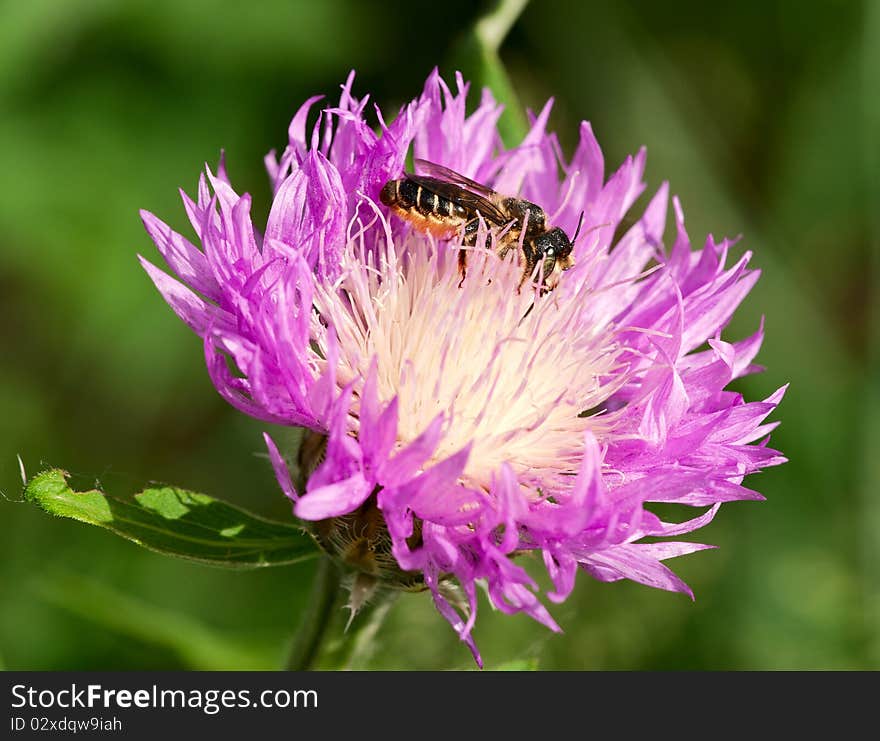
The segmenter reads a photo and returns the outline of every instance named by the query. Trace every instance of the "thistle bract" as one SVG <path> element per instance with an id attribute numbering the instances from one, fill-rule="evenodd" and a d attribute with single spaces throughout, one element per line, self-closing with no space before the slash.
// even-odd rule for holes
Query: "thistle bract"
<path id="1" fill-rule="evenodd" d="M 203 339 L 208 372 L 219 393 L 240 411 L 262 420 L 312 430 L 316 467 L 297 492 L 285 460 L 267 435 L 266 442 L 280 486 L 326 549 L 361 573 L 405 588 L 429 588 L 438 609 L 480 660 L 471 635 L 477 611 L 476 587 L 483 584 L 494 607 L 508 613 L 524 612 L 554 630 L 559 628 L 544 603 L 565 601 L 581 568 L 602 581 L 625 579 L 690 595 L 690 590 L 662 561 L 710 546 L 674 539 L 711 522 L 722 502 L 763 498 L 742 485 L 745 475 L 785 460 L 765 443 L 774 424 L 765 422 L 785 391 L 755 403 L 724 387 L 753 370 L 763 331 L 736 342 L 721 340 L 721 332 L 758 277 L 747 252 L 731 262 L 728 241 L 706 240 L 701 250 L 692 248 L 678 200 L 673 198 L 675 233 L 666 247 L 663 240 L 669 197 L 665 183 L 615 244 L 616 229 L 643 190 L 644 149 L 606 178 L 602 152 L 588 123 L 581 124 L 579 145 L 569 161 L 546 128 L 550 103 L 535 117 L 521 145 L 505 150 L 496 127 L 502 109 L 486 90 L 471 116 L 464 111 L 468 87 L 458 75 L 454 91 L 434 72 L 419 96 L 390 119 L 352 95 L 353 76 L 344 84 L 338 105 L 320 110 L 312 128 L 306 122 L 319 98 L 308 99 L 292 119 L 284 152 L 265 158 L 275 197 L 263 233 L 252 225 L 250 196 L 235 193 L 222 166 L 201 176 L 196 200 L 182 196 L 201 250 L 147 211 L 141 216 L 176 280 L 143 259 L 144 267 L 174 311 Z M 401 177 L 410 148 L 414 157 L 444 166 L 502 192 L 542 205 L 551 223 L 572 234 L 582 213 L 583 227 L 572 254 L 573 263 L 551 291 L 526 283 L 514 257 L 498 258 L 486 237 L 469 251 L 467 277 L 462 281 L 457 262 L 461 239 L 440 240 L 389 213 L 377 196 L 386 182 Z M 544 599 L 519 560 L 526 552 L 538 552 L 553 582 Z M 650 502 L 678 503 L 699 510 L 682 522 L 666 523 L 644 506 Z"/>

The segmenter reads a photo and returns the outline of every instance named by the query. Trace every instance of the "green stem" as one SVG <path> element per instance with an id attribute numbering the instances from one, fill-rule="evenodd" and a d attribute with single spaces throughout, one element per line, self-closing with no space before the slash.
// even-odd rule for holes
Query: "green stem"
<path id="1" fill-rule="evenodd" d="M 467 30 L 450 51 L 447 68 L 459 70 L 478 87 L 489 87 L 498 102 L 504 104 L 504 111 L 499 121 L 499 131 L 507 147 L 518 146 L 529 129 L 529 124 L 515 89 L 500 58 L 499 50 L 505 38 L 527 5 L 528 0 L 498 0 L 472 27 Z"/>
<path id="2" fill-rule="evenodd" d="M 475 25 L 475 33 L 485 47 L 497 53 L 503 41 L 528 4 L 528 0 L 499 0 L 495 8 L 480 18 Z"/>
<path id="3" fill-rule="evenodd" d="M 319 561 L 308 606 L 296 635 L 285 667 L 291 671 L 304 671 L 312 668 L 332 617 L 334 607 L 341 592 L 340 585 L 341 576 L 339 570 L 329 557 L 324 556 Z"/>

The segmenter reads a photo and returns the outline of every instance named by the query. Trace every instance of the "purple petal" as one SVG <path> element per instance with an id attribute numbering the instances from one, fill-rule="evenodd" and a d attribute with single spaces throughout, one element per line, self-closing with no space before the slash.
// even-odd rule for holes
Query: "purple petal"
<path id="1" fill-rule="evenodd" d="M 195 290 L 216 301 L 220 295 L 220 290 L 211 272 L 204 254 L 188 241 L 151 213 L 141 209 L 140 215 L 147 231 L 168 265 L 181 280 Z"/>
<path id="2" fill-rule="evenodd" d="M 580 563 L 596 578 L 602 581 L 613 581 L 624 578 L 659 589 L 684 593 L 693 599 L 693 592 L 684 582 L 659 560 L 710 547 L 700 544 L 682 544 L 663 543 L 659 544 L 628 544 L 616 546 L 587 556 Z"/>
<path id="3" fill-rule="evenodd" d="M 264 440 L 267 446 L 269 452 L 269 456 L 278 482 L 286 496 L 295 503 L 299 498 L 291 479 L 289 470 L 285 461 L 274 442 L 268 434 L 264 432 Z"/>
<path id="4" fill-rule="evenodd" d="M 295 514 L 302 519 L 314 521 L 335 517 L 350 513 L 359 507 L 371 494 L 373 487 L 359 471 L 347 479 L 313 489 L 311 489 L 296 502 L 294 510 Z"/>
<path id="5" fill-rule="evenodd" d="M 138 254 L 139 261 L 163 297 L 179 318 L 183 320 L 196 334 L 203 336 L 208 332 L 209 328 L 217 326 L 228 326 L 230 321 L 222 310 L 215 306 L 204 301 L 181 283 L 175 280 L 149 262 Z"/>
<path id="6" fill-rule="evenodd" d="M 384 466 L 382 474 L 382 481 L 387 486 L 393 487 L 401 485 L 407 482 L 417 474 L 422 466 L 434 452 L 442 436 L 443 422 L 443 415 L 438 415 L 423 433 L 401 451 Z"/>

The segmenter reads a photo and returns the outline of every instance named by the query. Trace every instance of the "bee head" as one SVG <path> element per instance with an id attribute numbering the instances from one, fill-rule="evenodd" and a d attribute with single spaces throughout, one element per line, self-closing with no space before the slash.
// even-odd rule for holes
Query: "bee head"
<path id="1" fill-rule="evenodd" d="M 564 269 L 570 267 L 570 257 L 573 247 L 573 243 L 561 228 L 557 227 L 548 231 L 540 236 L 534 241 L 534 245 L 541 259 L 555 261 Z"/>

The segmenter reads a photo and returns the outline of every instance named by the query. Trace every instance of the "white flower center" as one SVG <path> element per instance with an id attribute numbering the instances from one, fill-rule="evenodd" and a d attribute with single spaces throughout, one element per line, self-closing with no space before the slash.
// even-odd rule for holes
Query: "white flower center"
<path id="1" fill-rule="evenodd" d="M 558 488 L 567 490 L 581 460 L 584 430 L 592 430 L 600 440 L 610 421 L 608 415 L 580 415 L 597 409 L 621 384 L 616 348 L 606 327 L 599 332 L 577 320 L 583 295 L 565 299 L 558 290 L 540 296 L 528 282 L 518 291 L 522 270 L 513 258 L 502 260 L 487 250 L 469 249 L 466 279 L 462 282 L 455 248 L 416 233 L 402 244 L 385 248 L 378 259 L 366 257 L 363 245 L 352 240 L 343 259 L 343 275 L 334 287 L 319 287 L 314 300 L 319 313 L 338 333 L 340 352 L 337 380 L 341 386 L 353 381 L 357 398 L 374 356 L 377 360 L 379 396 L 385 402 L 399 396 L 399 445 L 414 440 L 439 413 L 446 415 L 448 425 L 434 458 L 443 459 L 472 441 L 474 445 L 463 477 L 472 485 L 486 488 L 502 461 L 511 464 L 523 485 L 548 493 Z"/>

